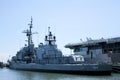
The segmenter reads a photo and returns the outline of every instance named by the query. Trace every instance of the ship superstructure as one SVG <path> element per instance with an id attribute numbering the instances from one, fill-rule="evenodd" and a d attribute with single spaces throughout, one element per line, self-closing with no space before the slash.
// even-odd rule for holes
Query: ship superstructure
<path id="1" fill-rule="evenodd" d="M 34 45 L 32 39 L 32 34 L 36 34 L 34 33 L 32 33 L 32 24 L 33 26 L 32 21 L 33 23 L 32 17 L 29 25 L 28 23 L 29 27 L 30 25 L 29 29 L 23 31 L 23 33 L 25 33 L 27 37 L 27 40 L 25 40 L 29 43 L 25 44 L 25 47 L 24 47 L 20 50 L 17 52 L 16 56 L 14 56 L 12 57 L 12 61 L 17 62 L 25 62 L 29 63 L 34 62 L 35 58 L 35 50 Z"/>
<path id="2" fill-rule="evenodd" d="M 53 64 L 60 62 L 58 61 L 62 56 L 62 52 L 58 49 L 56 43 L 55 45 L 56 40 L 56 36 L 53 36 L 52 32 L 50 30 L 50 26 L 48 29 L 48 35 L 45 36 L 45 44 L 41 43 L 39 45 L 37 48 L 36 53 L 36 57 L 39 63 L 46 64 L 52 64 L 55 63 Z"/>

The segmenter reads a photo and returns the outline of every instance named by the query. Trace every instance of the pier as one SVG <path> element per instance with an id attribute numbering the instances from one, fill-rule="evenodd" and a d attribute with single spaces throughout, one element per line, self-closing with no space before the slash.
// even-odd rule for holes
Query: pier
<path id="1" fill-rule="evenodd" d="M 112 65 L 112 71 L 116 73 L 120 73 L 120 64 L 116 64 Z"/>

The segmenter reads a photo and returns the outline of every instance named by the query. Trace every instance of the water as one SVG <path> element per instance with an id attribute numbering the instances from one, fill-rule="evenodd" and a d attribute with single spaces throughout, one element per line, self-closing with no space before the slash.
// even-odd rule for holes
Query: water
<path id="1" fill-rule="evenodd" d="M 120 80 L 120 74 L 111 73 L 113 74 L 110 76 L 92 76 L 80 75 L 76 75 L 64 74 L 50 73 L 35 72 L 27 71 L 21 71 L 13 70 L 5 68 L 1 69 L 0 70 L 0 80 Z"/>

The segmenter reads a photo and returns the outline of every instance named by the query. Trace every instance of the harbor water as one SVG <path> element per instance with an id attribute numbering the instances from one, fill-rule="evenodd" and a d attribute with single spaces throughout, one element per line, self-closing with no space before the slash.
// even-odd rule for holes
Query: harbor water
<path id="1" fill-rule="evenodd" d="M 13 70 L 6 68 L 1 68 L 0 71 L 0 80 L 120 80 L 120 74 L 112 73 L 112 75 L 108 76 L 94 76 L 80 75 L 75 75 L 65 74 L 51 73 L 38 72 L 26 71 Z"/>

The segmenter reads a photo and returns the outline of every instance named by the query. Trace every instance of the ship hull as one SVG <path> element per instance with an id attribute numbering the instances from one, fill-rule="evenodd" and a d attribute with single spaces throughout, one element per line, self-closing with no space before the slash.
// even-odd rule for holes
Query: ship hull
<path id="1" fill-rule="evenodd" d="M 105 65 L 107 64 L 102 65 L 92 64 L 83 64 L 85 65 L 81 64 L 83 65 L 79 64 L 30 64 L 32 63 L 28 64 L 14 63 L 15 64 L 11 64 L 10 67 L 12 69 L 22 70 L 29 71 L 34 71 L 45 72 L 60 73 L 76 74 L 80 74 L 91 75 L 110 75 L 112 70 L 112 66 L 110 65 Z"/>

